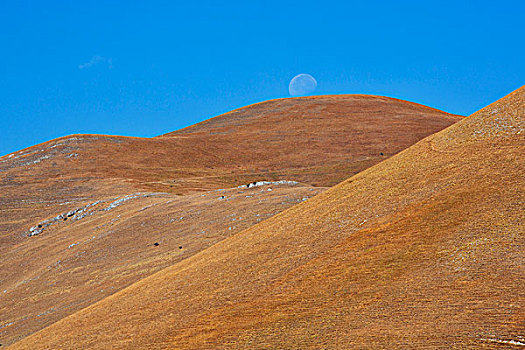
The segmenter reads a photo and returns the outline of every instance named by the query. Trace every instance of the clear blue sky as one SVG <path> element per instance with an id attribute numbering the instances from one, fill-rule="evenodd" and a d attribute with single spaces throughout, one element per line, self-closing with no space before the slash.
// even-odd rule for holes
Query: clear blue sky
<path id="1" fill-rule="evenodd" d="M 421 103 L 455 113 L 467 115 L 524 84 L 525 80 L 525 1 L 282 1 L 58 1 L 5 1 L 0 2 L 0 155 L 68 134 L 83 133 L 153 136 L 171 131 L 245 105 L 264 100 L 288 96 L 288 83 L 295 74 L 309 73 L 319 82 L 315 94 L 367 93 L 392 96 Z"/>

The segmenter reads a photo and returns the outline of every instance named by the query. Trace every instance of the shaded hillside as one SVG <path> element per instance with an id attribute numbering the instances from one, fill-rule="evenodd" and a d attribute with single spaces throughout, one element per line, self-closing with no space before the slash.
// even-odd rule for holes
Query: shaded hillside
<path id="1" fill-rule="evenodd" d="M 133 283 L 153 273 L 191 256 L 223 239 L 239 232 L 321 192 L 325 188 L 313 188 L 295 184 L 274 184 L 253 187 L 249 189 L 239 188 L 181 196 L 164 193 L 135 193 L 131 195 L 111 198 L 104 197 L 74 211 L 57 211 L 51 220 L 38 222 L 28 234 L 36 234 L 23 240 L 15 246 L 4 251 L 0 264 L 0 344 L 7 344 L 28 335 Z"/>
<path id="2" fill-rule="evenodd" d="M 427 107 L 388 98 L 363 96 L 338 96 L 277 100 L 244 108 L 170 135 L 150 139 L 112 136 L 78 135 L 61 138 L 0 158 L 0 343 L 9 344 L 45 327 L 141 279 L 187 258 L 326 189 L 315 185 L 333 183 L 382 160 L 422 138 L 451 124 L 460 118 Z M 257 180 L 288 181 L 249 188 L 236 187 Z"/>
<path id="3" fill-rule="evenodd" d="M 525 343 L 525 313 L 522 306 L 525 300 L 524 246 L 525 198 L 523 191 L 525 180 L 525 92 L 522 88 L 451 127 L 420 142 L 388 160 L 368 169 L 315 197 L 216 244 L 40 331 L 15 344 L 12 349 L 67 348 L 81 349 L 94 348 L 261 348 L 400 348 L 521 348 Z"/>

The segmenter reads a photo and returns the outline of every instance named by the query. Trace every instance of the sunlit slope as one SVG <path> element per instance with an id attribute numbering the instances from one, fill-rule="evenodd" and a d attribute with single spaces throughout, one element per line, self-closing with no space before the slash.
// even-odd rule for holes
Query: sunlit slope
<path id="1" fill-rule="evenodd" d="M 129 287 L 15 344 L 12 349 L 61 348 L 339 348 L 521 348 L 525 343 L 525 313 L 523 309 L 525 298 L 524 246 L 525 198 L 523 191 L 525 180 L 525 91 L 523 87 L 468 118 L 317 196 Z"/>

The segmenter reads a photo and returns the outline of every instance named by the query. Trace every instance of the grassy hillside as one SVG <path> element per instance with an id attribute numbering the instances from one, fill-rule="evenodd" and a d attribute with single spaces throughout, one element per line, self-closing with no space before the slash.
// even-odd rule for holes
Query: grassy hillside
<path id="1" fill-rule="evenodd" d="M 524 252 L 525 133 L 523 124 L 525 87 L 513 93 L 438 134 L 429 137 L 391 158 L 358 174 L 317 196 L 216 244 L 46 328 L 14 345 L 12 349 L 58 348 L 203 348 L 342 348 L 463 348 L 507 348 L 524 346 L 525 316 L 522 306 L 525 299 Z"/>

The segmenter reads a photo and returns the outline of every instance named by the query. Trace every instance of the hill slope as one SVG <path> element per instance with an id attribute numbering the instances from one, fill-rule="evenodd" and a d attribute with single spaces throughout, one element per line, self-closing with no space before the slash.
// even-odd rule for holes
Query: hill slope
<path id="1" fill-rule="evenodd" d="M 0 320 L 0 343 L 9 344 L 45 327 L 141 279 L 187 258 L 326 189 L 320 185 L 330 184 L 374 164 L 407 147 L 423 137 L 446 127 L 461 118 L 419 105 L 388 98 L 365 96 L 326 96 L 322 97 L 276 100 L 247 107 L 172 134 L 150 139 L 112 136 L 77 135 L 55 140 L 0 158 Z M 236 187 L 257 180 L 290 180 L 247 189 Z"/>
<path id="2" fill-rule="evenodd" d="M 524 87 L 451 127 L 422 141 L 393 157 L 312 198 L 149 277 L 15 344 L 12 349 L 61 348 L 315 348 L 519 348 L 524 346 L 525 319 L 524 228 L 525 199 L 523 189 L 525 182 L 525 91 Z"/>
<path id="3" fill-rule="evenodd" d="M 2 214 L 4 219 L 0 223 L 0 232 L 12 232 L 33 224 L 34 218 L 44 219 L 54 214 L 57 203 L 71 202 L 62 207 L 72 211 L 79 204 L 105 196 L 127 195 L 136 192 L 165 192 L 181 194 L 239 186 L 257 180 L 293 180 L 322 187 L 332 185 L 406 148 L 419 140 L 452 124 L 462 118 L 420 105 L 384 97 L 344 95 L 276 100 L 240 109 L 164 137 L 150 138 L 84 135 L 74 135 L 47 142 L 0 158 L 0 175 Z M 27 220 L 27 210 L 33 213 L 31 220 Z M 239 128 L 239 119 L 246 124 Z"/>

